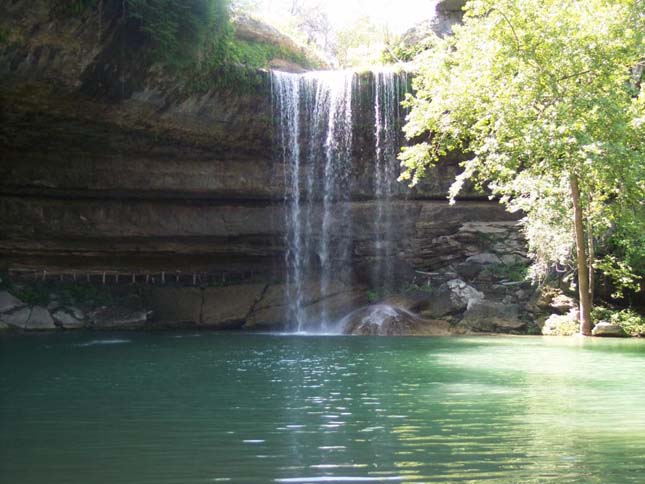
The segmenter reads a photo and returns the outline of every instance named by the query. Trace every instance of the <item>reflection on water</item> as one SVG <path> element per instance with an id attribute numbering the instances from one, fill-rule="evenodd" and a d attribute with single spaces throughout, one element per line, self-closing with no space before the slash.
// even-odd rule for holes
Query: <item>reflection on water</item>
<path id="1" fill-rule="evenodd" d="M 267 335 L 215 334 L 188 335 L 131 333 L 97 338 L 95 333 L 0 338 L 0 483 L 191 483 L 214 482 L 254 483 L 387 482 L 641 482 L 645 471 L 645 389 L 640 381 L 645 371 L 645 342 L 526 338 L 423 338 L 283 337 Z"/>
<path id="2" fill-rule="evenodd" d="M 92 340 L 87 342 L 82 343 L 78 343 L 77 346 L 85 347 L 88 346 L 100 345 L 119 344 L 124 344 L 132 342 L 128 339 L 100 339 L 96 340 Z"/>

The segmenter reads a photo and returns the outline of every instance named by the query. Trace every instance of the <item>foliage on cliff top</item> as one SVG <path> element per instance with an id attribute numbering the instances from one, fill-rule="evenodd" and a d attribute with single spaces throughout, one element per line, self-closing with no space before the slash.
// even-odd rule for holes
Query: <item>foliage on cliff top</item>
<path id="1" fill-rule="evenodd" d="M 254 42 L 236 38 L 235 27 L 230 19 L 229 0 L 66 0 L 55 7 L 55 11 L 68 15 L 76 15 L 92 10 L 100 21 L 107 11 L 127 29 L 128 41 L 140 46 L 146 60 L 160 63 L 189 77 L 207 78 L 210 71 L 224 75 L 235 83 L 243 81 L 250 76 L 244 70 L 268 67 L 270 61 L 275 58 L 281 58 L 306 67 L 313 67 L 315 63 L 304 51 L 293 50 L 263 41 Z"/>
<path id="2" fill-rule="evenodd" d="M 124 5 L 128 19 L 137 23 L 140 30 L 147 38 L 154 53 L 160 59 L 172 63 L 181 63 L 190 58 L 197 56 L 199 61 L 205 60 L 213 56 L 221 55 L 221 44 L 225 42 L 231 31 L 228 15 L 228 0 L 126 0 Z"/>
<path id="3" fill-rule="evenodd" d="M 233 39 L 229 42 L 227 49 L 227 61 L 238 63 L 251 68 L 266 68 L 272 59 L 284 59 L 295 63 L 306 68 L 315 67 L 315 63 L 302 52 L 293 51 L 283 47 L 264 42 L 254 42 L 245 40 Z"/>

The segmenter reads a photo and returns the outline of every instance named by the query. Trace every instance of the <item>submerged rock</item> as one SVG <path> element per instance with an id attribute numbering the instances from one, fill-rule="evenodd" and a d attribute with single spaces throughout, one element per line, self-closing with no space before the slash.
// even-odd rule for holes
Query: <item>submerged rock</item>
<path id="1" fill-rule="evenodd" d="M 92 326 L 97 329 L 135 329 L 142 328 L 148 320 L 148 311 L 141 309 L 132 309 L 116 306 L 102 307 L 94 311 L 89 314 Z"/>
<path id="2" fill-rule="evenodd" d="M 621 326 L 609 323 L 610 322 L 602 321 L 596 324 L 592 330 L 592 335 L 600 337 L 622 337 L 627 336 Z"/>

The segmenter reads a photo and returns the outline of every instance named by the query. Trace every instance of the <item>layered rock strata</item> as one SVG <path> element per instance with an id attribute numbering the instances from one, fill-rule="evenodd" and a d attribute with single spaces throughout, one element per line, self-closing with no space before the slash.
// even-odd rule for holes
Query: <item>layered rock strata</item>
<path id="1" fill-rule="evenodd" d="M 19 0 L 0 4 L 0 102 L 3 110 L 0 126 L 0 270 L 29 269 L 56 274 L 68 271 L 109 271 L 141 281 L 141 275 L 151 272 L 230 274 L 245 288 L 216 288 L 195 286 L 166 289 L 160 294 L 142 289 L 141 304 L 125 315 L 91 308 L 80 320 L 63 307 L 59 313 L 48 310 L 52 321 L 36 313 L 43 326 L 73 327 L 121 322 L 132 327 L 186 323 L 225 328 L 278 326 L 281 315 L 281 290 L 285 248 L 284 167 L 275 152 L 269 74 L 259 71 L 249 84 L 228 84 L 219 70 L 195 83 L 190 73 L 172 74 L 150 62 L 118 14 L 117 2 L 108 2 L 99 19 L 92 9 L 79 16 L 60 16 L 47 1 Z M 425 184 L 413 190 L 401 189 L 392 202 L 393 246 L 384 252 L 373 238 L 372 227 L 378 210 L 373 191 L 374 138 L 373 76 L 366 73 L 357 79 L 353 146 L 354 182 L 346 202 L 353 221 L 351 252 L 355 269 L 337 293 L 322 295 L 338 315 L 366 303 L 363 282 L 380 253 L 394 254 L 398 281 L 409 281 L 418 276 L 450 280 L 455 274 L 475 285 L 485 285 L 496 296 L 518 298 L 495 282 L 502 279 L 486 268 L 492 264 L 469 258 L 483 252 L 494 252 L 503 266 L 523 257 L 522 243 L 517 234 L 514 218 L 472 191 L 453 208 L 445 200 L 446 189 L 458 171 L 457 158 L 431 172 Z M 319 201 L 306 200 L 313 204 L 312 237 L 319 237 L 320 218 Z M 31 306 L 6 313 L 22 321 L 19 311 L 29 312 L 25 324 L 35 309 Z M 322 297 L 312 296 L 306 303 L 314 309 Z"/>

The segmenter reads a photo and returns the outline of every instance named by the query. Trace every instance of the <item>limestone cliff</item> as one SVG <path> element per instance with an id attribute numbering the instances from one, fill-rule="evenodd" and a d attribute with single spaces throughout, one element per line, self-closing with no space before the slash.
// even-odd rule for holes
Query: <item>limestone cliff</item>
<path id="1" fill-rule="evenodd" d="M 3 196 L 0 205 L 0 247 L 5 265 L 66 267 L 71 264 L 105 268 L 198 266 L 210 270 L 238 270 L 242 265 L 272 271 L 281 258 L 283 167 L 273 154 L 270 88 L 266 74 L 259 70 L 248 85 L 227 85 L 216 70 L 205 85 L 195 85 L 184 75 L 171 75 L 150 61 L 133 38 L 132 27 L 123 22 L 114 2 L 105 2 L 100 35 L 96 33 L 99 20 L 91 11 L 81 16 L 60 16 L 44 1 L 29 2 L 18 0 L 0 6 L 1 29 L 9 34 L 0 48 L 1 99 L 2 104 L 0 186 Z M 360 160 L 354 199 L 370 200 L 371 107 L 367 101 L 362 107 L 355 156 Z M 441 198 L 456 168 L 445 165 L 416 197 Z"/>
<path id="2" fill-rule="evenodd" d="M 261 296 L 269 283 L 280 284 L 284 254 L 284 168 L 274 149 L 269 75 L 263 70 L 254 71 L 242 81 L 231 83 L 220 68 L 194 79 L 188 72 L 171 73 L 150 60 L 131 25 L 123 21 L 117 2 L 106 1 L 98 19 L 95 10 L 76 16 L 60 16 L 45 0 L 17 0 L 0 4 L 0 106 L 0 268 L 46 270 L 52 273 L 71 271 L 106 271 L 131 275 L 171 273 L 202 274 L 249 279 Z M 514 219 L 493 202 L 484 201 L 474 193 L 452 208 L 445 201 L 446 190 L 458 168 L 449 162 L 433 172 L 424 185 L 415 190 L 402 190 L 394 204 L 397 240 L 394 252 L 408 271 L 433 271 L 457 265 L 484 248 L 481 242 L 496 223 L 513 233 Z M 356 179 L 349 202 L 355 228 L 353 254 L 358 274 L 375 261 L 374 239 L 368 229 L 377 209 L 372 188 L 373 139 L 372 106 L 358 95 L 354 152 Z M 243 308 L 222 320 L 199 313 L 192 319 L 227 326 L 275 324 L 279 313 L 261 305 L 254 291 Z M 360 76 L 363 96 L 370 99 L 370 73 Z M 499 247 L 500 255 L 522 249 Z M 481 229 L 471 230 L 473 223 L 483 224 Z"/>

